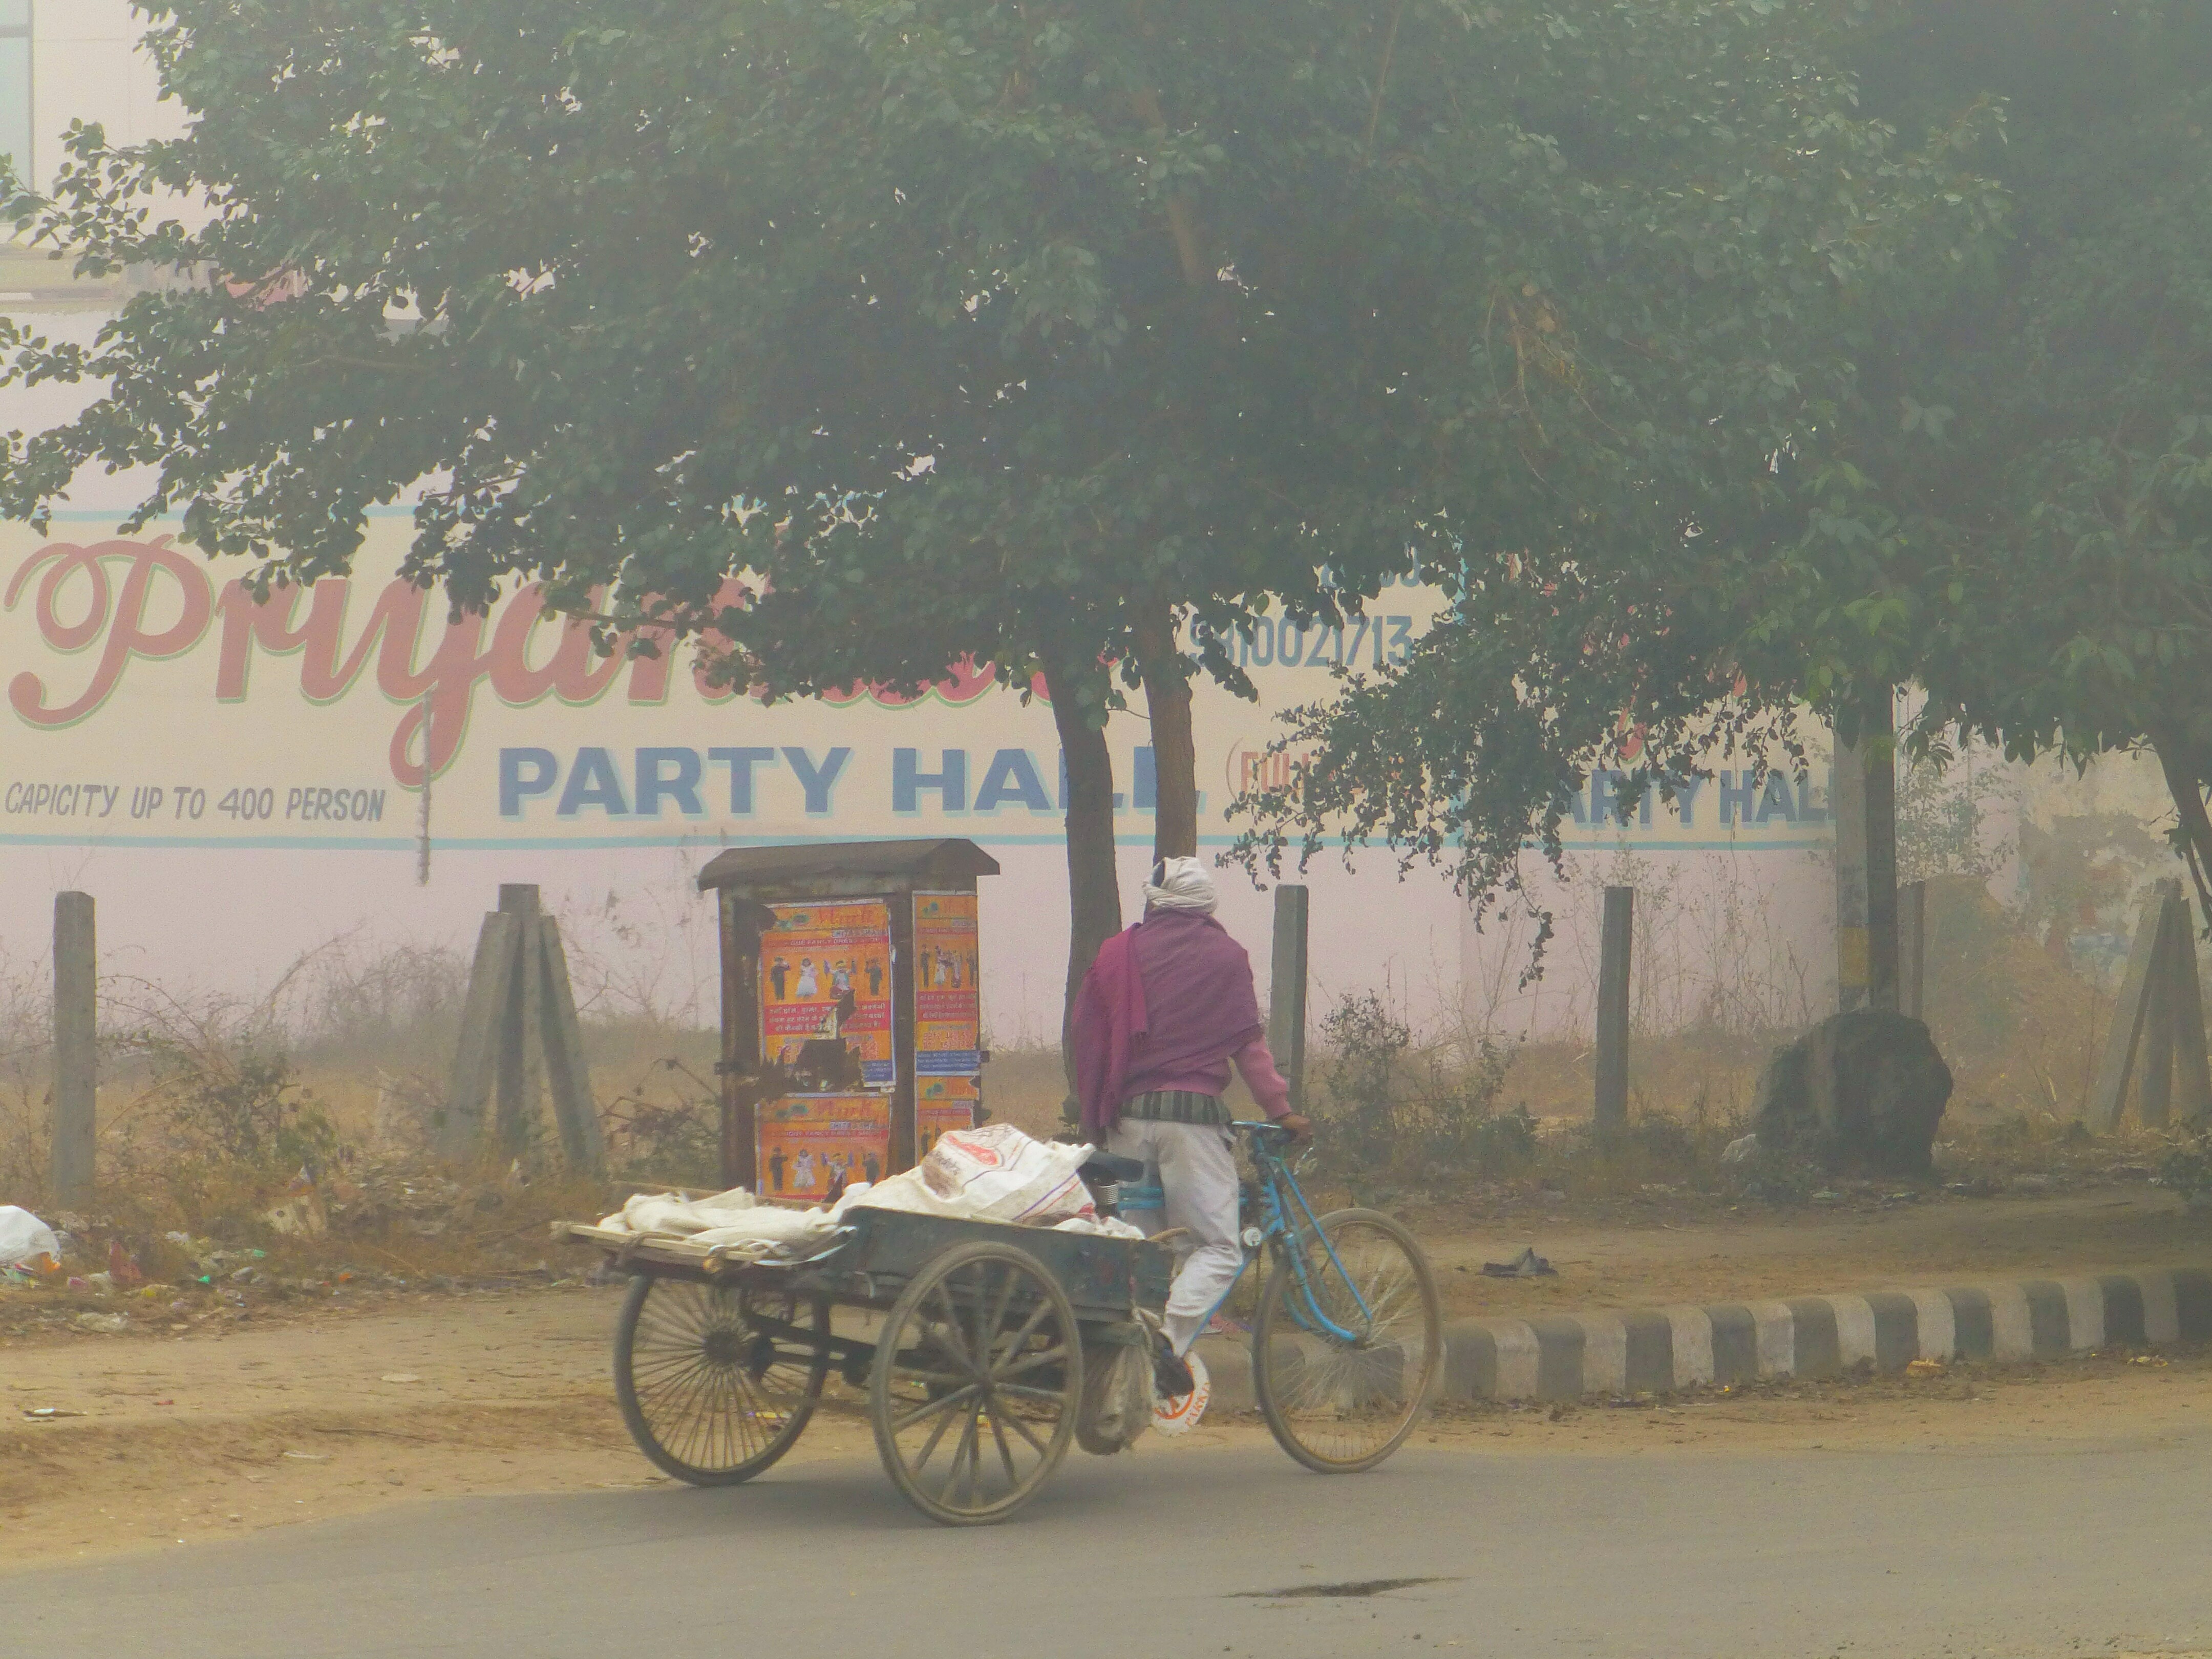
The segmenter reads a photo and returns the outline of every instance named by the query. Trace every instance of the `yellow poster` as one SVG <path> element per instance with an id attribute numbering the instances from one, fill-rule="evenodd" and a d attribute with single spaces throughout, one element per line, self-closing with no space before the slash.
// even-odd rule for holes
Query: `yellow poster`
<path id="1" fill-rule="evenodd" d="M 883 901 L 772 906 L 777 921 L 762 938 L 760 988 L 762 1053 L 765 1061 L 793 1073 L 802 1092 L 830 1094 L 856 1090 L 889 1090 L 895 1085 L 889 908 Z"/>
<path id="2" fill-rule="evenodd" d="M 979 973 L 980 968 L 975 894 L 920 892 L 914 895 L 916 1005 L 915 1068 L 918 1079 L 975 1078 L 981 1073 Z"/>
<path id="3" fill-rule="evenodd" d="M 763 1107 L 757 1127 L 758 1177 L 763 1196 L 819 1199 L 825 1196 L 832 1182 L 842 1177 L 848 1184 L 880 1179 L 889 1168 L 891 1112 L 888 1098 L 878 1094 L 787 1097 Z"/>

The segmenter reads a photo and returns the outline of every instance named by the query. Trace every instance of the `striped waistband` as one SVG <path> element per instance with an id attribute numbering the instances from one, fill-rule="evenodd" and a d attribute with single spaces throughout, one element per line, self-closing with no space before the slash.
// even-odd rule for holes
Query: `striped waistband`
<path id="1" fill-rule="evenodd" d="M 1119 1115 L 1124 1119 L 1203 1125 L 1226 1125 L 1232 1121 L 1229 1109 L 1218 1097 L 1196 1091 L 1177 1090 L 1146 1091 L 1122 1103 Z"/>

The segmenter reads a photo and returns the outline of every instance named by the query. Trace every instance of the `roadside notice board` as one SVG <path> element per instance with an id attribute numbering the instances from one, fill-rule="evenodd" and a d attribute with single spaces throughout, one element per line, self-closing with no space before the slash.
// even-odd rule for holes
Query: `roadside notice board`
<path id="1" fill-rule="evenodd" d="M 820 1199 L 836 1183 L 876 1180 L 911 1169 L 946 1131 L 970 1127 L 982 1115 L 976 878 L 999 873 L 998 863 L 971 842 L 953 836 L 860 842 L 766 843 L 725 848 L 698 874 L 699 888 L 716 896 L 722 969 L 720 1159 L 723 1184 L 800 1203 Z"/>
<path id="2" fill-rule="evenodd" d="M 980 1048 L 980 959 L 975 893 L 919 891 L 913 895 L 914 915 L 918 1153 L 924 1155 L 942 1133 L 974 1127 L 982 1063 Z"/>

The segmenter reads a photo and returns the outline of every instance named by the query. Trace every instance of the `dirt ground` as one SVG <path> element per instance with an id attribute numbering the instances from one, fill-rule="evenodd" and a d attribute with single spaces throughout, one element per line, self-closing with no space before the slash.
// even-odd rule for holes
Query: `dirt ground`
<path id="1" fill-rule="evenodd" d="M 438 1496 L 661 1484 L 630 1445 L 613 1405 L 607 1358 L 617 1292 L 578 1287 L 306 1302 L 167 1329 L 111 1334 L 62 1328 L 0 1341 L 0 1561 L 20 1562 L 156 1548 Z M 2161 1192 L 2114 1187 L 2043 1198 L 1944 1198 L 1862 1212 L 1601 1227 L 1528 1217 L 1515 1232 L 1420 1217 L 1453 1310 L 1489 1314 L 1726 1298 L 2187 1262 L 2212 1255 L 2212 1223 Z M 1443 1413 L 1422 1434 L 1499 1454 L 1646 1449 L 1669 1455 L 1756 1445 L 1829 1449 L 2042 1439 L 2151 1439 L 2212 1413 L 2212 1355 L 2185 1353 L 2148 1360 L 2116 1353 L 2049 1365 L 1955 1367 L 1937 1376 L 1828 1384 L 1790 1382 L 1677 1396 L 1620 1408 L 1459 1407 Z M 866 1425 L 849 1407 L 831 1403 L 793 1452 L 790 1464 L 874 1455 Z M 1231 1419 L 1171 1445 L 1147 1439 L 1138 1455 L 1183 1455 L 1264 1434 L 1254 1423 Z M 1485 1279 L 1478 1267 L 1532 1243 L 1560 1269 L 1556 1279 Z"/>
<path id="2" fill-rule="evenodd" d="M 1607 1307 L 1648 1306 L 1951 1284 L 1978 1278 L 2016 1278 L 2183 1264 L 2212 1256 L 2212 1212 L 2189 1209 L 2169 1191 L 2118 1182 L 2058 1195 L 1977 1198 L 1941 1193 L 1882 1207 L 1783 1214 L 1769 1210 L 1607 1225 L 1547 1216 L 1540 1205 L 1511 1218 L 1462 1225 L 1440 1212 L 1410 1213 L 1436 1267 L 1447 1311 L 1494 1317 Z M 1481 1275 L 1483 1262 L 1507 1261 L 1529 1245 L 1557 1268 L 1557 1276 L 1502 1280 Z"/>

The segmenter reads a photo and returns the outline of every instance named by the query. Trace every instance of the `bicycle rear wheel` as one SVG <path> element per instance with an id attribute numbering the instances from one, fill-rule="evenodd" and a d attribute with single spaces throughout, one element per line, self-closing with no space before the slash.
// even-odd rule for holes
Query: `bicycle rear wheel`
<path id="1" fill-rule="evenodd" d="M 1433 1279 L 1420 1245 L 1400 1223 L 1377 1211 L 1352 1208 L 1326 1214 L 1277 1255 L 1257 1315 L 1253 1345 L 1254 1389 L 1270 1430 L 1284 1449 L 1304 1466 L 1322 1473 L 1353 1473 L 1374 1468 L 1397 1449 L 1417 1423 L 1436 1383 L 1442 1361 L 1441 1310 Z"/>

